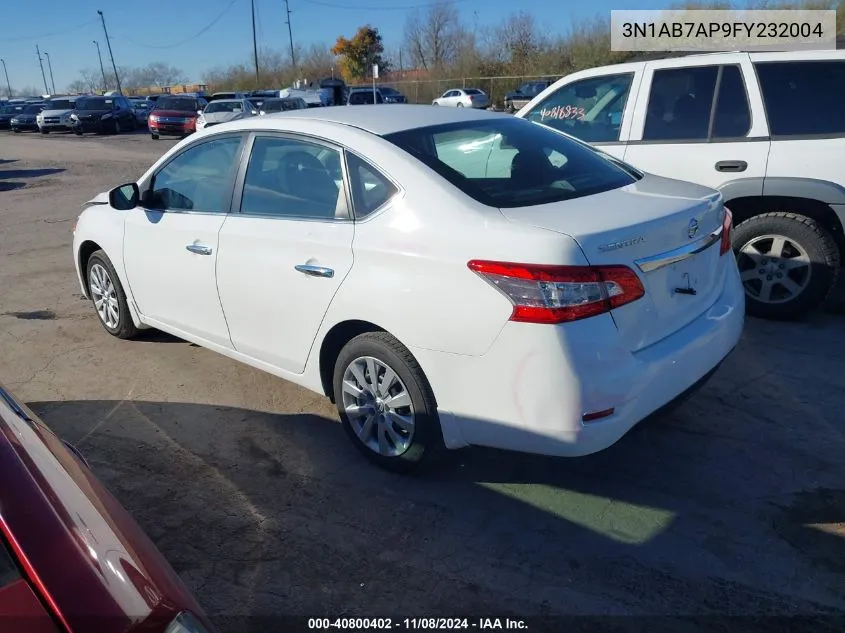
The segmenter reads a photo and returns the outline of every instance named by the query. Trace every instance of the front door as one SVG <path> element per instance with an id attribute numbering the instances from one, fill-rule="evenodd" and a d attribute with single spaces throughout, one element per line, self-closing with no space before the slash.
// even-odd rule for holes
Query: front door
<path id="1" fill-rule="evenodd" d="M 316 335 L 332 299 L 353 264 L 352 246 L 354 227 L 349 212 L 349 202 L 341 165 L 341 150 L 329 144 L 307 138 L 268 134 L 258 134 L 252 143 L 242 191 L 236 194 L 234 212 L 227 217 L 220 232 L 217 278 L 218 289 L 234 348 L 252 358 L 288 372 L 299 373 L 303 371 Z"/>
<path id="2" fill-rule="evenodd" d="M 147 323 L 181 334 L 231 348 L 231 342 L 217 291 L 215 276 L 219 233 L 230 207 L 235 173 L 240 155 L 241 135 L 232 135 L 196 143 L 179 154 L 157 171 L 143 196 L 142 205 L 129 212 L 125 225 L 124 262 L 128 283 L 138 309 Z"/>
<path id="3" fill-rule="evenodd" d="M 732 181 L 743 181 L 743 195 L 761 195 L 770 146 L 765 127 L 765 118 L 757 90 L 747 91 L 743 76 L 754 77 L 746 54 L 736 54 L 729 64 L 715 65 L 703 58 L 691 66 L 691 60 L 679 60 L 672 63 L 686 62 L 684 66 L 666 68 L 650 62 L 646 67 L 631 135 L 624 157 L 629 164 L 653 174 L 693 182 L 718 189 Z M 755 95 L 749 102 L 748 94 Z"/>

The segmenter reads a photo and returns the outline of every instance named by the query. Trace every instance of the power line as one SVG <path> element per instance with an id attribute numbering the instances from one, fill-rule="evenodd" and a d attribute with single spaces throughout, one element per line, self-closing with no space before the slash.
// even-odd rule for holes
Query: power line
<path id="1" fill-rule="evenodd" d="M 302 0 L 302 1 L 313 5 L 337 9 L 344 9 L 358 11 L 364 10 L 371 11 L 401 11 L 432 7 L 444 4 L 443 0 L 421 4 L 398 6 L 358 6 L 342 5 L 329 2 L 324 2 L 320 0 Z M 460 2 L 465 2 L 468 0 L 450 0 L 448 4 L 456 4 Z"/>
<path id="2" fill-rule="evenodd" d="M 225 15 L 239 0 L 231 0 L 229 3 L 211 22 L 196 33 L 173 44 L 161 45 L 154 45 L 138 42 L 129 37 L 124 34 L 119 35 L 124 39 L 136 46 L 154 49 L 170 49 L 185 45 L 201 36 L 218 23 Z"/>
<path id="3" fill-rule="evenodd" d="M 99 20 L 92 20 L 81 24 L 61 30 L 32 36 L 26 36 L 14 38 L 4 38 L 4 42 L 13 42 L 39 39 L 44 39 L 49 37 L 66 34 L 96 23 Z"/>

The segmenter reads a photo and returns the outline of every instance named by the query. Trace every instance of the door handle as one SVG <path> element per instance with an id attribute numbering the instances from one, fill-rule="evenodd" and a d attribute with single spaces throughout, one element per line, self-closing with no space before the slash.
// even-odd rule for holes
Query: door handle
<path id="1" fill-rule="evenodd" d="M 199 244 L 190 244 L 186 246 L 187 250 L 193 253 L 201 255 L 212 255 L 212 249 L 211 247 Z"/>
<path id="2" fill-rule="evenodd" d="M 335 275 L 333 269 L 318 266 L 303 264 L 295 266 L 295 270 L 307 275 L 312 276 L 331 278 Z"/>
<path id="3" fill-rule="evenodd" d="M 746 161 L 720 161 L 715 164 L 715 170 L 722 172 L 742 172 L 746 170 L 748 165 Z"/>

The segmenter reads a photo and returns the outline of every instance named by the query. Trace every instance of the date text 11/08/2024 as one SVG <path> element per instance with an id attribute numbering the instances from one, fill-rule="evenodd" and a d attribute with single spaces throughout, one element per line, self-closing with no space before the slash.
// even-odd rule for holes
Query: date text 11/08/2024
<path id="1" fill-rule="evenodd" d="M 338 630 L 361 631 L 397 630 L 402 631 L 409 630 L 527 630 L 528 627 L 524 620 L 518 619 L 492 617 L 464 618 L 378 618 L 342 617 L 344 618 L 308 618 L 308 630 Z"/>

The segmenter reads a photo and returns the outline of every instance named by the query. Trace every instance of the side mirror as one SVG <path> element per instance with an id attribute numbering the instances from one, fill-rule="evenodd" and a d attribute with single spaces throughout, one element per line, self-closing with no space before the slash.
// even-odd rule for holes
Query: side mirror
<path id="1" fill-rule="evenodd" d="M 140 194 L 138 185 L 135 183 L 129 183 L 115 188 L 109 192 L 109 203 L 115 210 L 130 210 L 136 208 L 139 202 Z"/>

